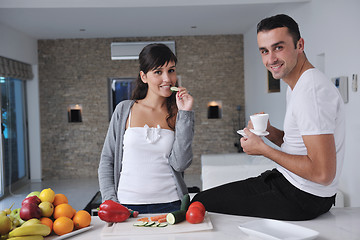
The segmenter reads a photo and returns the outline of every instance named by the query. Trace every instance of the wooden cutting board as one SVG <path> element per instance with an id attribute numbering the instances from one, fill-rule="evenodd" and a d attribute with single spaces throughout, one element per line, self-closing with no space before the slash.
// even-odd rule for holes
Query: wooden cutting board
<path id="1" fill-rule="evenodd" d="M 151 217 L 143 215 L 136 218 L 130 218 L 125 221 L 126 222 L 116 223 L 109 227 L 107 225 L 103 228 L 101 233 L 102 237 L 111 236 L 119 236 L 140 235 L 163 234 L 170 234 L 177 233 L 192 232 L 210 230 L 213 228 L 210 218 L 206 212 L 206 214 L 203 222 L 198 224 L 189 224 L 186 220 L 180 223 L 172 225 L 168 224 L 168 226 L 164 227 L 137 227 L 132 225 L 140 218 L 143 217 Z"/>

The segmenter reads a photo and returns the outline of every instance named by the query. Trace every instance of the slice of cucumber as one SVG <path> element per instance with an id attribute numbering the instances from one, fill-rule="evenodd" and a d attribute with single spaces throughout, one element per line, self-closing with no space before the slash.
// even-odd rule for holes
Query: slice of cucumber
<path id="1" fill-rule="evenodd" d="M 179 91 L 179 88 L 177 87 L 171 87 L 170 90 L 173 91 Z"/>
<path id="2" fill-rule="evenodd" d="M 186 218 L 186 211 L 184 210 L 179 210 L 175 211 L 171 213 L 167 214 L 166 219 L 169 224 L 174 224 L 179 223 L 185 220 Z"/>
<path id="3" fill-rule="evenodd" d="M 156 223 L 157 222 L 151 221 L 149 222 L 143 226 L 147 227 L 150 227 Z"/>
<path id="4" fill-rule="evenodd" d="M 160 224 L 156 227 L 166 227 L 168 224 L 164 222 L 162 223 L 158 223 Z"/>
<path id="5" fill-rule="evenodd" d="M 133 226 L 137 226 L 140 227 L 144 226 L 149 222 L 138 221 L 134 223 Z"/>
<path id="6" fill-rule="evenodd" d="M 157 227 L 161 224 L 159 222 L 155 222 L 152 226 L 151 224 L 151 227 Z"/>

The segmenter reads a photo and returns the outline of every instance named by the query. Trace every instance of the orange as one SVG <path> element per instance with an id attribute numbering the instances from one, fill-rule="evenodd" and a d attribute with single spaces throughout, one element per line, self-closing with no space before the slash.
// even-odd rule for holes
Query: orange
<path id="1" fill-rule="evenodd" d="M 55 207 L 53 215 L 54 218 L 56 219 L 60 217 L 67 217 L 71 219 L 74 215 L 74 211 L 71 205 L 67 204 L 66 202 Z"/>
<path id="2" fill-rule="evenodd" d="M 76 211 L 73 207 L 73 217 L 76 213 Z"/>
<path id="3" fill-rule="evenodd" d="M 65 203 L 68 203 L 68 199 L 67 198 L 64 194 L 58 193 L 59 194 L 55 194 L 55 196 L 53 204 L 55 206 Z"/>
<path id="4" fill-rule="evenodd" d="M 74 224 L 72 220 L 70 218 L 64 217 L 59 217 L 59 218 L 55 220 L 53 224 L 53 228 L 54 232 L 58 235 L 63 235 L 72 232 L 74 228 Z"/>
<path id="5" fill-rule="evenodd" d="M 79 210 L 81 211 L 77 211 L 72 220 L 73 220 L 75 228 L 78 229 L 86 227 L 90 225 L 91 221 L 91 216 L 88 212 L 84 210 Z"/>
<path id="6" fill-rule="evenodd" d="M 52 231 L 53 227 L 53 222 L 50 218 L 46 217 L 44 217 L 40 219 L 40 222 L 43 224 L 48 226 L 48 228 L 49 226 Z"/>

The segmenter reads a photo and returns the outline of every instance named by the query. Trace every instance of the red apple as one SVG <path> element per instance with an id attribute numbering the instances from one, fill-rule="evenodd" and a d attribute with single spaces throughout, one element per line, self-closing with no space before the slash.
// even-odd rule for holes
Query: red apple
<path id="1" fill-rule="evenodd" d="M 40 198 L 36 196 L 32 196 L 25 198 L 22 202 L 22 206 L 28 203 L 33 203 L 37 205 L 39 205 L 41 202 Z"/>
<path id="2" fill-rule="evenodd" d="M 30 219 L 35 218 L 40 219 L 41 217 L 41 210 L 37 204 L 33 203 L 27 203 L 22 206 L 20 210 L 20 218 L 25 221 L 29 220 Z"/>

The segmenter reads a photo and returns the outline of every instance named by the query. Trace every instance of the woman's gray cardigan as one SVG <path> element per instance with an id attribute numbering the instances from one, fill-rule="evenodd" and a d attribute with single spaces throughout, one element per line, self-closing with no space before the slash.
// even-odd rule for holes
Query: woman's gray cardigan
<path id="1" fill-rule="evenodd" d="M 121 173 L 123 150 L 123 141 L 127 119 L 129 115 L 130 110 L 134 103 L 134 100 L 126 100 L 119 103 L 116 107 L 112 116 L 102 151 L 98 171 L 99 184 L 102 197 L 102 201 L 111 200 L 118 202 L 117 193 L 119 181 Z M 188 193 L 187 187 L 183 178 L 183 173 L 185 169 L 189 167 L 192 161 L 192 143 L 194 132 L 194 111 L 185 111 L 179 110 L 177 115 L 175 131 L 175 138 L 169 159 L 169 163 L 171 167 L 173 177 L 174 177 L 179 198 L 181 200 L 184 194 Z"/>

